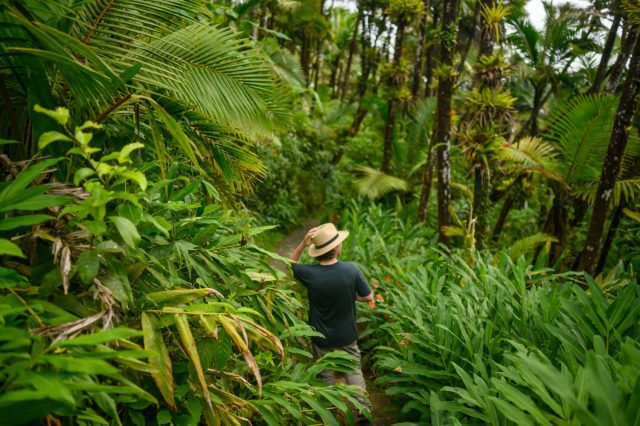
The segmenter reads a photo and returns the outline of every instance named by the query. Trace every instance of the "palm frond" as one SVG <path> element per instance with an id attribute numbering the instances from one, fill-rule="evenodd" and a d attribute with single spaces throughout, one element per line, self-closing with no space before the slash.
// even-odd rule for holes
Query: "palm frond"
<path id="1" fill-rule="evenodd" d="M 544 141 L 539 137 L 524 137 L 517 142 L 508 144 L 504 148 L 502 152 L 503 157 L 518 164 L 524 165 L 528 167 L 534 167 L 551 168 L 557 155 L 556 150 L 553 145 L 548 142 Z"/>
<path id="2" fill-rule="evenodd" d="M 592 180 L 594 171 L 600 169 L 607 148 L 616 111 L 617 98 L 613 96 L 579 96 L 574 99 L 560 105 L 552 114 L 548 128 L 544 135 L 544 139 L 550 141 L 556 149 L 560 160 L 556 169 L 557 173 L 570 185 L 580 181 Z"/>
<path id="3" fill-rule="evenodd" d="M 542 244 L 549 245 L 554 242 L 558 241 L 556 237 L 543 233 L 536 233 L 536 234 L 520 239 L 514 242 L 511 246 L 509 253 L 511 259 L 516 260 L 521 256 L 533 252 L 538 246 Z"/>
<path id="4" fill-rule="evenodd" d="M 366 196 L 372 199 L 377 199 L 392 191 L 405 191 L 408 189 L 408 185 L 405 180 L 392 176 L 386 174 L 378 170 L 367 167 L 358 167 L 355 170 L 361 177 L 355 181 L 356 188 L 361 195 Z"/>
<path id="5" fill-rule="evenodd" d="M 615 182 L 612 201 L 614 206 L 618 206 L 623 200 L 627 202 L 640 198 L 640 178 L 631 178 L 629 179 L 619 179 Z M 581 186 L 574 191 L 577 197 L 586 201 L 590 204 L 594 203 L 598 186 L 598 180 L 595 180 L 586 186 Z"/>
<path id="6" fill-rule="evenodd" d="M 411 116 L 413 119 L 408 139 L 412 147 L 420 146 L 423 143 L 428 139 L 434 123 L 434 114 L 436 106 L 436 101 L 435 97 L 428 97 L 430 98 L 421 99 L 413 108 L 411 112 Z"/>
<path id="7" fill-rule="evenodd" d="M 631 210 L 627 208 L 625 208 L 624 210 L 623 208 L 623 213 L 628 217 L 633 220 L 639 223 L 640 223 L 640 212 L 636 212 Z"/>

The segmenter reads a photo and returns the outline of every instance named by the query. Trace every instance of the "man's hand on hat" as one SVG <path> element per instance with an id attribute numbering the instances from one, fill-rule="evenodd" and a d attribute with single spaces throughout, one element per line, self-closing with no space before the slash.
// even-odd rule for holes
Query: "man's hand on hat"
<path id="1" fill-rule="evenodd" d="M 309 230 L 306 235 L 304 239 L 304 243 L 305 247 L 310 246 L 313 242 L 313 238 L 317 235 L 318 229 L 318 227 L 314 227 Z"/>

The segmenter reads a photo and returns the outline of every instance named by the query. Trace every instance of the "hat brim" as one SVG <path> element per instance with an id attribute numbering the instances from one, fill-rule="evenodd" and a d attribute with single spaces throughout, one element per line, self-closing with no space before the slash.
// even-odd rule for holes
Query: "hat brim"
<path id="1" fill-rule="evenodd" d="M 330 251 L 344 241 L 349 235 L 349 231 L 338 231 L 338 238 L 333 242 L 329 245 L 321 248 L 320 250 L 316 248 L 315 244 L 309 245 L 308 252 L 309 256 L 313 257 L 317 257 Z"/>

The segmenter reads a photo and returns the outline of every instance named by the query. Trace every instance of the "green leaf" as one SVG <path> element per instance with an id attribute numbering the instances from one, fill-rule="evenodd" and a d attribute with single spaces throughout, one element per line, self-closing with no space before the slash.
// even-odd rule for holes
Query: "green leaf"
<path id="1" fill-rule="evenodd" d="M 320 415 L 325 425 L 334 426 L 339 426 L 339 422 L 328 409 L 323 406 L 316 400 L 312 398 L 301 395 L 300 398 L 308 404 L 316 413 Z"/>
<path id="2" fill-rule="evenodd" d="M 42 223 L 54 219 L 54 217 L 47 215 L 27 215 L 21 216 L 12 217 L 0 220 L 0 231 L 11 230 L 23 226 L 30 226 Z"/>
<path id="3" fill-rule="evenodd" d="M 54 110 L 50 110 L 42 107 L 36 104 L 34 108 L 36 112 L 42 113 L 52 118 L 57 121 L 60 125 L 64 126 L 67 124 L 70 117 L 69 110 L 63 107 L 58 107 Z"/>
<path id="4" fill-rule="evenodd" d="M 39 139 L 38 144 L 40 151 L 53 142 L 62 141 L 72 142 L 72 139 L 62 133 L 55 131 L 49 131 L 42 134 Z"/>
<path id="5" fill-rule="evenodd" d="M 144 144 L 137 142 L 125 145 L 120 151 L 120 152 L 118 156 L 118 163 L 122 164 L 130 161 L 130 154 L 135 150 L 139 149 L 144 148 Z"/>
<path id="6" fill-rule="evenodd" d="M 141 238 L 134 224 L 128 219 L 123 217 L 117 216 L 110 216 L 109 219 L 114 223 L 125 243 L 130 247 L 135 248 L 137 242 L 139 242 Z"/>
<path id="7" fill-rule="evenodd" d="M 586 358 L 586 375 L 590 383 L 589 389 L 591 393 L 594 405 L 594 413 L 602 424 L 615 425 L 624 425 L 626 424 L 623 408 L 623 397 L 604 361 L 599 356 L 592 352 L 588 352 Z"/>
<path id="8" fill-rule="evenodd" d="M 7 255 L 17 257 L 26 258 L 20 247 L 15 244 L 9 240 L 0 238 L 0 255 Z"/>
<path id="9" fill-rule="evenodd" d="M 208 406 L 210 410 L 213 410 L 208 388 L 208 386 L 200 360 L 199 354 L 197 350 L 195 339 L 194 339 L 186 316 L 178 314 L 174 316 L 177 328 L 184 348 L 192 363 L 198 377 L 198 380 Z"/>
<path id="10" fill-rule="evenodd" d="M 44 208 L 63 206 L 75 200 L 73 198 L 59 195 L 49 195 L 45 194 L 11 205 L 0 207 L 0 212 L 3 212 L 11 210 L 21 210 L 32 211 L 46 209 Z"/>
<path id="11" fill-rule="evenodd" d="M 172 410 L 176 410 L 176 406 L 174 398 L 174 384 L 172 372 L 172 363 L 162 336 L 155 321 L 146 313 L 142 313 L 141 319 L 144 336 L 144 348 L 154 353 L 149 358 L 149 363 L 154 369 L 151 375 L 164 399 Z"/>
<path id="12" fill-rule="evenodd" d="M 86 178 L 95 174 L 95 171 L 89 168 L 84 167 L 79 169 L 74 173 L 74 177 L 73 179 L 74 185 L 78 185 Z"/>
<path id="13" fill-rule="evenodd" d="M 29 166 L 22 171 L 13 181 L 0 192 L 0 205 L 2 208 L 0 211 L 4 211 L 11 210 L 7 206 L 15 196 L 19 194 L 45 170 L 59 162 L 63 158 L 56 158 L 54 159 L 45 160 Z"/>
<path id="14" fill-rule="evenodd" d="M 16 272 L 15 270 L 3 267 L 0 267 L 0 289 L 12 288 L 17 286 L 27 281 L 26 277 L 23 276 Z"/>
<path id="15" fill-rule="evenodd" d="M 142 172 L 136 171 L 126 171 L 119 174 L 119 175 L 124 177 L 137 183 L 143 192 L 144 191 L 145 191 L 147 187 L 148 183 L 146 177 Z"/>
<path id="16" fill-rule="evenodd" d="M 503 400 L 499 398 L 493 397 L 489 397 L 489 400 L 491 400 L 502 414 L 517 425 L 530 426 L 534 426 L 532 419 L 525 413 L 516 407 Z"/>
<path id="17" fill-rule="evenodd" d="M 119 339 L 128 339 L 128 338 L 142 335 L 141 331 L 136 330 L 126 327 L 115 327 L 113 328 L 86 335 L 82 335 L 77 337 L 65 340 L 57 344 L 56 346 L 64 347 L 93 346 Z"/>
<path id="18" fill-rule="evenodd" d="M 211 295 L 215 295 L 222 296 L 219 292 L 213 289 L 207 288 L 201 289 L 186 289 L 172 290 L 150 293 L 146 294 L 144 298 L 148 299 L 149 304 L 160 307 L 163 306 L 176 306 L 185 304 L 197 299 Z"/>
<path id="19" fill-rule="evenodd" d="M 50 355 L 43 355 L 42 359 L 48 362 L 60 371 L 71 373 L 78 373 L 94 375 L 100 374 L 107 375 L 115 375 L 119 373 L 119 370 L 105 361 L 98 359 L 71 357 L 72 356 Z"/>
<path id="20" fill-rule="evenodd" d="M 110 273 L 104 276 L 101 276 L 102 283 L 111 291 L 115 299 L 122 304 L 125 309 L 133 303 L 133 299 L 130 284 L 126 274 L 118 273 Z"/>
<path id="21" fill-rule="evenodd" d="M 88 250 L 81 253 L 77 260 L 76 264 L 80 278 L 84 284 L 90 284 L 95 276 L 97 275 L 100 267 L 99 259 L 97 253 L 93 250 Z"/>

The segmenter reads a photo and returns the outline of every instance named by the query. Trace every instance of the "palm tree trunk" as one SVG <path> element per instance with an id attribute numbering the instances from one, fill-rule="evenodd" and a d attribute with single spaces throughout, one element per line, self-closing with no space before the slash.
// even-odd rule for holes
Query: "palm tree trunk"
<path id="1" fill-rule="evenodd" d="M 300 57 L 300 62 L 304 77 L 307 84 L 309 84 L 310 70 L 311 38 L 304 29 L 302 31 L 302 35 Z"/>
<path id="2" fill-rule="evenodd" d="M 538 117 L 542 102 L 542 93 L 545 86 L 534 85 L 534 97 L 533 102 L 532 109 L 529 121 L 529 134 L 532 136 L 537 136 L 539 132 L 538 123 Z"/>
<path id="3" fill-rule="evenodd" d="M 605 238 L 596 269 L 596 274 L 600 273 L 604 268 L 610 249 L 614 239 L 621 220 L 623 216 L 623 210 L 627 203 L 621 203 L 615 210 Z"/>
<path id="4" fill-rule="evenodd" d="M 395 122 L 396 110 L 398 102 L 396 99 L 393 98 L 388 101 L 388 109 L 387 118 L 385 126 L 384 139 L 383 155 L 382 160 L 381 171 L 388 174 L 390 170 L 391 160 L 392 155 L 393 135 L 394 128 Z"/>
<path id="5" fill-rule="evenodd" d="M 592 216 L 589 225 L 585 246 L 581 256 L 580 268 L 591 274 L 595 272 L 606 215 L 629 136 L 629 128 L 637 106 L 638 82 L 640 75 L 640 43 L 636 38 L 629 68 L 623 88 L 607 152 L 605 158 L 596 195 Z"/>
<path id="6" fill-rule="evenodd" d="M 391 164 L 393 137 L 396 113 L 398 101 L 394 92 L 402 83 L 398 68 L 402 57 L 402 53 L 405 24 L 405 20 L 402 16 L 398 22 L 394 50 L 393 65 L 394 69 L 393 74 L 389 82 L 392 92 L 391 97 L 388 102 L 388 112 L 384 135 L 384 144 L 381 171 L 385 173 L 389 173 Z"/>
<path id="7" fill-rule="evenodd" d="M 486 248 L 486 238 L 489 233 L 489 219 L 488 215 L 490 206 L 489 194 L 490 188 L 489 175 L 486 169 L 484 162 L 480 162 L 476 166 L 474 174 L 473 210 L 476 220 L 475 233 L 476 243 L 479 248 Z"/>
<path id="8" fill-rule="evenodd" d="M 437 144 L 438 200 L 438 221 L 439 241 L 447 246 L 451 244 L 450 237 L 444 233 L 444 228 L 451 225 L 451 217 L 449 209 L 451 195 L 450 190 L 450 176 L 451 170 L 450 153 L 451 104 L 454 82 L 454 66 L 455 44 L 459 3 L 459 0 L 444 0 L 442 20 L 442 38 L 440 50 L 440 66 L 451 71 L 440 77 L 437 95 L 436 118 L 434 133 L 434 144 Z"/>
<path id="9" fill-rule="evenodd" d="M 358 27 L 363 15 L 364 11 L 364 6 L 362 2 L 360 2 L 357 16 L 349 46 L 349 53 L 348 55 L 342 82 L 339 90 L 340 94 L 340 101 L 344 101 L 345 96 L 348 91 L 350 77 L 351 67 L 354 55 L 357 49 L 357 41 Z"/>
<path id="10" fill-rule="evenodd" d="M 500 235 L 504 227 L 508 214 L 515 203 L 516 197 L 512 195 L 508 195 L 505 199 L 504 203 L 502 207 L 492 233 L 491 239 L 494 241 L 498 241 Z"/>
<path id="11" fill-rule="evenodd" d="M 433 170 L 436 158 L 433 154 L 433 139 L 431 139 L 429 144 L 425 169 L 423 176 L 423 182 L 418 210 L 418 219 L 420 222 L 424 222 L 426 218 L 426 212 L 430 196 L 433 177 Z"/>
<path id="12" fill-rule="evenodd" d="M 476 37 L 477 30 L 481 7 L 480 5 L 484 0 L 477 0 L 475 3 L 473 19 L 473 28 L 472 35 L 471 33 L 462 44 L 462 32 L 459 32 L 459 37 L 458 42 L 463 46 L 460 50 L 460 60 L 456 68 L 456 73 L 461 74 L 464 68 L 469 51 L 473 41 Z"/>
<path id="13" fill-rule="evenodd" d="M 316 48 L 314 66 L 314 90 L 317 90 L 321 71 L 322 51 L 323 39 L 319 38 L 317 41 Z"/>
<path id="14" fill-rule="evenodd" d="M 339 90 L 338 86 L 340 79 L 339 81 L 340 76 L 339 69 L 341 65 L 341 53 L 339 53 L 332 62 L 331 67 L 330 82 L 329 82 L 331 89 L 331 97 L 333 98 Z"/>
<path id="15" fill-rule="evenodd" d="M 621 15 L 619 13 L 615 13 L 603 50 L 597 72 L 591 87 L 587 93 L 590 94 L 595 94 L 599 92 L 604 81 L 608 64 L 611 56 L 621 19 Z"/>
<path id="16" fill-rule="evenodd" d="M 425 82 L 424 97 L 429 97 L 433 95 L 432 91 L 433 81 L 433 75 L 435 63 L 437 59 L 437 45 L 433 42 L 429 44 L 426 52 L 425 67 Z M 432 27 L 437 28 L 439 21 L 439 15 L 437 6 L 433 4 Z"/>
<path id="17" fill-rule="evenodd" d="M 606 89 L 608 93 L 613 93 L 616 89 L 632 50 L 637 33 L 633 30 L 628 30 L 623 36 L 620 52 L 615 62 L 610 71 Z"/>
<path id="18" fill-rule="evenodd" d="M 419 41 L 416 56 L 416 60 L 413 71 L 412 86 L 412 99 L 414 103 L 420 98 L 423 75 L 423 63 L 426 50 L 425 48 L 427 41 L 426 37 L 427 31 L 428 14 L 424 13 L 421 19 L 419 27 Z M 425 10 L 428 10 L 428 0 L 424 1 Z"/>

